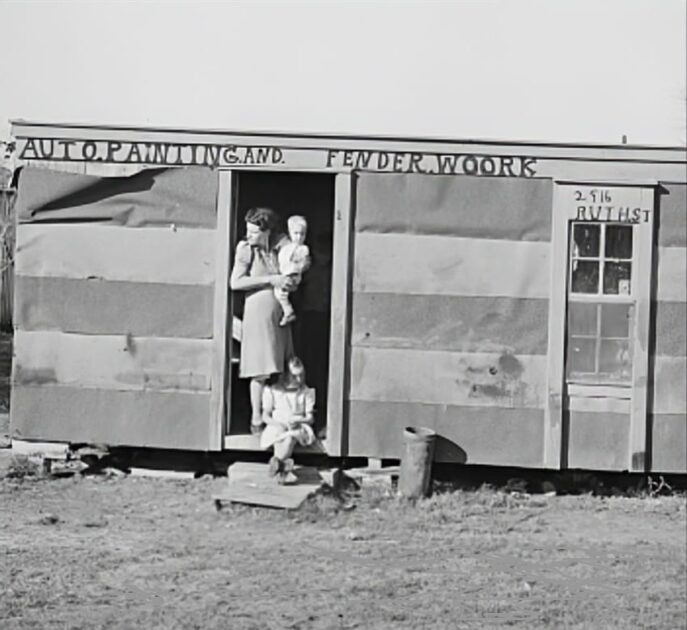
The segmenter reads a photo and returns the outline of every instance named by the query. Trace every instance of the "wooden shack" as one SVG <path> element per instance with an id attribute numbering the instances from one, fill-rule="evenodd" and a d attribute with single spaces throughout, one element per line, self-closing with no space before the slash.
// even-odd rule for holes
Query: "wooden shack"
<path id="1" fill-rule="evenodd" d="M 270 205 L 282 216 L 305 215 L 318 272 L 306 277 L 294 337 L 319 398 L 317 423 L 323 449 L 332 456 L 399 458 L 405 425 L 427 425 L 438 432 L 438 460 L 519 467 L 687 472 L 687 315 L 687 156 L 685 148 L 424 139 L 85 126 L 14 121 L 13 130 L 24 167 L 19 178 L 11 429 L 14 439 L 198 450 L 257 449 L 257 439 L 248 433 L 247 384 L 236 376 L 242 304 L 227 287 L 234 247 L 243 232 L 243 215 L 252 205 Z"/>

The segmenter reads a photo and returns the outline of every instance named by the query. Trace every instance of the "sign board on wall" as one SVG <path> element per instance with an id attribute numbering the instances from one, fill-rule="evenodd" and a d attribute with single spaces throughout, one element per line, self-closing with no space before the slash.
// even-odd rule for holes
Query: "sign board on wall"
<path id="1" fill-rule="evenodd" d="M 245 145 L 202 143 L 144 142 L 111 140 L 81 140 L 31 137 L 18 139 L 18 152 L 20 159 L 26 161 L 57 161 L 176 166 L 243 167 L 267 167 L 302 168 L 337 171 L 351 169 L 377 172 L 466 175 L 506 177 L 535 177 L 537 161 L 534 157 L 461 153 L 434 153 L 407 151 L 355 150 L 312 148 L 292 148 L 268 145 Z"/>

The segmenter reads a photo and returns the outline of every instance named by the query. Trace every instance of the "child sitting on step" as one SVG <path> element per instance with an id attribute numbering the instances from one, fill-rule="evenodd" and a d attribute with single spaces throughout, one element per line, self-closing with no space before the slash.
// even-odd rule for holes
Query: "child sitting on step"
<path id="1" fill-rule="evenodd" d="M 293 357 L 287 361 L 287 369 L 281 374 L 277 383 L 264 387 L 262 400 L 263 420 L 266 426 L 261 435 L 260 444 L 261 448 L 266 449 L 273 447 L 274 454 L 269 463 L 269 474 L 278 478 L 279 483 L 292 482 L 296 479 L 292 472 L 294 463 L 292 457 L 293 449 L 297 443 L 305 446 L 310 445 L 316 440 L 312 427 L 314 420 L 315 390 L 305 385 L 305 371 L 302 361 L 297 357 Z"/>

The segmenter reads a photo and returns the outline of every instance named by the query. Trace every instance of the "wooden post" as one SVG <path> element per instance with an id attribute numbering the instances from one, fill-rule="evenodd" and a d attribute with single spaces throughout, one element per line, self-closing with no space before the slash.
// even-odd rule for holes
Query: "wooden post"
<path id="1" fill-rule="evenodd" d="M 229 266 L 230 230 L 233 199 L 233 172 L 220 170 L 217 203 L 217 221 L 215 237 L 215 275 L 214 288 L 212 378 L 210 421 L 211 448 L 215 450 L 222 449 L 227 426 L 227 416 L 226 418 L 228 380 L 227 359 L 228 354 L 227 331 L 229 324 Z"/>
<path id="2" fill-rule="evenodd" d="M 14 265 L 13 261 L 14 251 L 15 218 L 13 210 L 16 191 L 12 188 L 0 186 L 0 234 L 2 242 L 0 244 L 1 249 L 0 256 L 0 331 L 8 332 L 12 331 L 13 287 Z"/>
<path id="3" fill-rule="evenodd" d="M 646 221 L 638 225 L 637 236 L 636 271 L 633 272 L 633 282 L 635 282 L 635 311 L 633 337 L 633 366 L 628 463 L 628 470 L 634 472 L 647 472 L 649 460 L 646 452 L 647 446 L 647 408 L 649 372 L 649 347 L 650 307 L 653 263 L 652 259 L 653 227 L 655 204 L 655 187 L 641 190 L 642 200 L 641 208 L 650 207 L 653 211 L 647 214 Z M 648 202 L 643 198 L 649 196 Z"/>
<path id="4" fill-rule="evenodd" d="M 568 233 L 568 218 L 558 202 L 559 186 L 554 184 L 554 197 L 552 207 L 552 220 L 550 297 L 549 301 L 546 399 L 544 433 L 544 467 L 558 469 L 562 467 L 564 373 L 564 353 L 567 281 Z"/>
<path id="5" fill-rule="evenodd" d="M 352 266 L 351 252 L 353 240 L 353 212 L 355 175 L 351 172 L 336 174 L 334 237 L 333 250 L 330 354 L 329 363 L 327 427 L 327 451 L 329 455 L 342 457 L 346 455 L 348 448 L 346 420 L 346 405 L 349 383 L 349 319 Z"/>

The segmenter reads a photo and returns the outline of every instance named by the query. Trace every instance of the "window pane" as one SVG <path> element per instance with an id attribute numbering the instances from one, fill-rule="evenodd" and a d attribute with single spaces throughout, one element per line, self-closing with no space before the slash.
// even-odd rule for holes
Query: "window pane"
<path id="1" fill-rule="evenodd" d="M 578 223 L 574 225 L 574 244 L 573 257 L 598 257 L 600 248 L 600 225 L 587 225 Z"/>
<path id="2" fill-rule="evenodd" d="M 630 282 L 631 274 L 631 263 L 627 262 L 613 263 L 615 262 L 606 262 L 604 269 L 604 273 L 603 290 L 604 294 L 625 295 L 629 295 L 631 290 Z"/>
<path id="3" fill-rule="evenodd" d="M 602 340 L 600 346 L 599 369 L 600 373 L 606 374 L 616 379 L 625 380 L 631 378 L 632 362 L 629 345 L 629 341 Z"/>
<path id="4" fill-rule="evenodd" d="M 583 335 L 596 336 L 597 332 L 597 305 L 584 303 L 569 302 L 569 333 L 573 335 Z"/>
<path id="5" fill-rule="evenodd" d="M 595 352 L 596 340 L 594 339 L 571 337 L 568 346 L 568 373 L 595 373 Z"/>
<path id="6" fill-rule="evenodd" d="M 572 285 L 572 292 L 577 293 L 598 293 L 599 277 L 599 263 L 595 261 L 587 261 L 579 260 L 573 262 Z"/>
<path id="7" fill-rule="evenodd" d="M 606 258 L 613 258 L 632 259 L 632 240 L 633 230 L 632 226 L 618 225 L 608 225 L 606 229 L 605 254 Z"/>
<path id="8" fill-rule="evenodd" d="M 603 304 L 601 314 L 601 337 L 620 337 L 629 338 L 630 305 L 624 304 Z"/>

